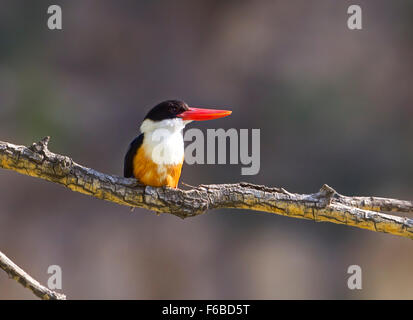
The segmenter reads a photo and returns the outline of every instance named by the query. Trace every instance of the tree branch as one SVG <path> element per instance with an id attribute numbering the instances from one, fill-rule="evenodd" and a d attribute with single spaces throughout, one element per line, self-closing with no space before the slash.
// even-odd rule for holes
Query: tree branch
<path id="1" fill-rule="evenodd" d="M 165 187 L 157 188 L 141 185 L 137 180 L 104 174 L 77 164 L 69 157 L 53 153 L 48 150 L 49 136 L 29 147 L 19 146 L 0 141 L 0 167 L 60 184 L 74 191 L 89 195 L 97 198 L 132 207 L 139 207 L 158 212 L 170 213 L 183 218 L 195 216 L 203 213 L 210 209 L 225 208 L 234 208 L 261 211 L 292 217 L 343 224 L 378 232 L 383 232 L 413 239 L 413 219 L 382 213 L 380 211 L 387 211 L 409 213 L 413 213 L 413 202 L 392 199 L 373 197 L 347 197 L 339 194 L 329 186 L 325 185 L 315 194 L 301 194 L 291 193 L 282 188 L 271 188 L 247 183 L 212 185 L 201 185 L 189 190 L 173 189 Z"/>
<path id="2" fill-rule="evenodd" d="M 40 298 L 44 300 L 65 300 L 66 296 L 51 290 L 43 286 L 10 260 L 7 256 L 0 252 L 0 268 L 4 270 L 9 276 L 18 282 L 23 286 L 31 290 L 33 294 Z"/>

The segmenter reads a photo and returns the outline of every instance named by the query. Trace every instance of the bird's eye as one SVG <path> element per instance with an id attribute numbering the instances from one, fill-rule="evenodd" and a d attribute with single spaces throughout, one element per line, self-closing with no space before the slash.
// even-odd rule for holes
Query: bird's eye
<path id="1" fill-rule="evenodd" d="M 175 114 L 176 113 L 178 112 L 178 107 L 174 106 L 173 105 L 170 109 L 171 112 Z"/>

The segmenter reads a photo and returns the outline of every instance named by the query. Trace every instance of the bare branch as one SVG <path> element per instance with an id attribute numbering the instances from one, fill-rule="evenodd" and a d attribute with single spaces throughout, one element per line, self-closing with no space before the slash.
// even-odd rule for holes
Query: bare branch
<path id="1" fill-rule="evenodd" d="M 282 188 L 273 188 L 246 183 L 213 185 L 203 185 L 187 190 L 164 188 L 157 188 L 140 185 L 137 180 L 104 174 L 77 164 L 71 158 L 50 152 L 48 148 L 48 137 L 28 148 L 0 141 L 0 167 L 43 179 L 63 185 L 74 191 L 123 205 L 144 208 L 154 211 L 173 214 L 182 218 L 195 216 L 203 213 L 210 209 L 223 208 L 234 208 L 261 211 L 297 218 L 311 219 L 318 222 L 323 221 L 347 225 L 379 232 L 383 232 L 413 239 L 413 219 L 381 213 L 380 211 L 395 211 L 409 213 L 413 213 L 413 203 L 409 201 L 371 197 L 346 197 L 339 194 L 329 186 L 325 185 L 315 194 L 301 194 L 291 193 Z"/>
<path id="2" fill-rule="evenodd" d="M 65 300 L 66 296 L 51 290 L 43 286 L 10 260 L 7 256 L 0 252 L 0 268 L 4 270 L 9 276 L 18 282 L 24 287 L 30 289 L 34 295 L 44 300 Z"/>
<path id="3" fill-rule="evenodd" d="M 412 213 L 413 213 L 413 201 L 409 201 L 376 197 L 349 197 L 336 194 L 337 199 L 340 203 L 356 207 L 367 210 L 387 212 Z"/>

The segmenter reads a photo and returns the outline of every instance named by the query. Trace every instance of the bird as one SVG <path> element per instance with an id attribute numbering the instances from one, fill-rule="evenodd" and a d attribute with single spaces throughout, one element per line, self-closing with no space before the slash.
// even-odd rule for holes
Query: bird
<path id="1" fill-rule="evenodd" d="M 177 100 L 168 100 L 158 104 L 149 111 L 143 120 L 140 128 L 141 134 L 136 137 L 130 144 L 124 159 L 124 177 L 129 178 L 135 178 L 144 185 L 155 187 L 164 187 L 177 188 L 184 160 L 184 149 L 183 130 L 186 125 L 193 121 L 199 121 L 210 120 L 225 117 L 231 114 L 233 111 L 189 107 L 185 102 Z"/>

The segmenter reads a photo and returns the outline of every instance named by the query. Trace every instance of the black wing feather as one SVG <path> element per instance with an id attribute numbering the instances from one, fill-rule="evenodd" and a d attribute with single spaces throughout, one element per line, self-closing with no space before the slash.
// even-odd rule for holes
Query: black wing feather
<path id="1" fill-rule="evenodd" d="M 133 177 L 133 160 L 136 153 L 138 149 L 142 144 L 143 142 L 144 134 L 141 134 L 132 141 L 126 154 L 124 161 L 124 177 L 128 178 Z"/>

